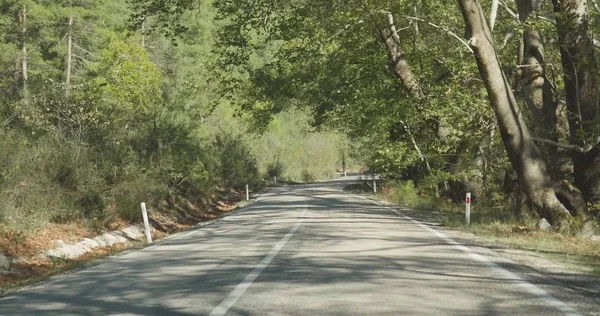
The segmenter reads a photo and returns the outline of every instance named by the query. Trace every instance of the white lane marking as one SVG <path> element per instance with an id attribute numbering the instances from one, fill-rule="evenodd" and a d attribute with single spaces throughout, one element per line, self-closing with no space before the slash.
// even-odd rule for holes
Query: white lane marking
<path id="1" fill-rule="evenodd" d="M 394 209 L 379 202 L 358 195 L 352 194 L 357 197 L 369 201 L 386 208 L 392 211 L 401 217 L 426 230 L 462 251 L 474 260 L 484 264 L 507 279 L 513 281 L 522 288 L 544 301 L 546 304 L 555 308 L 567 315 L 572 316 L 581 316 L 581 314 L 565 303 L 557 299 L 542 289 L 533 284 L 528 282 L 519 276 L 505 269 L 469 248 L 462 244 L 452 239 L 441 232 L 426 225 Z M 506 259 L 510 263 L 515 263 L 510 260 Z"/>
<path id="2" fill-rule="evenodd" d="M 283 248 L 302 224 L 304 220 L 304 216 L 307 211 L 307 205 L 305 201 L 304 211 L 301 216 L 290 230 L 271 250 L 267 255 L 241 283 L 237 285 L 235 289 L 211 312 L 210 316 L 222 316 L 226 314 L 229 309 L 233 306 L 265 269 Z"/>

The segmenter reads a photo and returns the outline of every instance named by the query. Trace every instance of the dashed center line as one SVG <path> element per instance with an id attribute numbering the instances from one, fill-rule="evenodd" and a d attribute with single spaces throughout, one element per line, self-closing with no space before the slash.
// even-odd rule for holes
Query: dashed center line
<path id="1" fill-rule="evenodd" d="M 307 204 L 305 201 L 304 210 L 300 218 L 296 222 L 289 232 L 280 240 L 254 269 L 241 283 L 237 285 L 235 289 L 211 312 L 210 316 L 222 316 L 226 314 L 228 310 L 232 307 L 266 268 L 270 263 L 285 246 L 302 224 L 304 220 L 304 216 L 307 211 Z"/>

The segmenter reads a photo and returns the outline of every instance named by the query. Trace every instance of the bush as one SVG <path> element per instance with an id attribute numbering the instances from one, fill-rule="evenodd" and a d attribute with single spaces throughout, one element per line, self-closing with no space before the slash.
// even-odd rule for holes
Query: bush
<path id="1" fill-rule="evenodd" d="M 119 217 L 126 220 L 134 222 L 141 220 L 141 216 L 140 203 L 145 202 L 149 205 L 158 198 L 166 195 L 167 191 L 166 181 L 162 181 L 161 177 L 157 174 L 156 170 L 142 170 L 136 166 L 130 166 L 126 177 L 123 178 L 121 182 L 115 185 L 113 189 L 109 192 L 109 199 Z"/>
<path id="2" fill-rule="evenodd" d="M 278 158 L 276 161 L 272 162 L 267 165 L 267 175 L 269 179 L 276 177 L 281 179 L 285 169 L 283 164 Z"/>
<path id="3" fill-rule="evenodd" d="M 220 162 L 219 171 L 220 177 L 225 185 L 239 188 L 243 187 L 247 184 L 254 185 L 259 179 L 259 174 L 256 160 L 250 153 L 249 148 L 240 140 L 227 135 L 223 137 L 217 137 L 217 149 L 219 152 Z"/>
<path id="4" fill-rule="evenodd" d="M 209 171 L 205 166 L 205 165 L 202 161 L 198 160 L 192 167 L 189 172 L 189 176 L 191 184 L 195 187 L 207 193 L 211 193 L 210 192 L 215 183 L 214 174 Z"/>
<path id="5" fill-rule="evenodd" d="M 312 173 L 307 170 L 303 170 L 302 173 L 302 181 L 306 183 L 311 183 L 316 181 L 315 177 Z"/>
<path id="6" fill-rule="evenodd" d="M 391 182 L 388 186 L 389 193 L 396 202 L 407 207 L 413 207 L 417 206 L 420 202 L 419 194 L 414 185 L 413 181 L 400 181 L 396 182 Z"/>

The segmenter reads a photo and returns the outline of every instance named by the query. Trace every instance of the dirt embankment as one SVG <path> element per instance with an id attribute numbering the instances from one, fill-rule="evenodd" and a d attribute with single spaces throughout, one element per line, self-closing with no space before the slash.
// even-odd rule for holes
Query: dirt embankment
<path id="1" fill-rule="evenodd" d="M 0 296 L 21 285 L 25 285 L 56 273 L 67 270 L 90 260 L 111 255 L 133 247 L 143 245 L 143 236 L 140 232 L 139 223 L 117 219 L 103 229 L 93 229 L 83 221 L 62 224 L 56 223 L 49 223 L 41 229 L 34 232 L 16 232 L 0 224 Z M 239 192 L 231 190 L 222 192 L 210 198 L 193 200 L 179 196 L 170 196 L 153 203 L 149 210 L 149 218 L 153 230 L 153 239 L 158 239 L 190 228 L 198 223 L 216 219 L 235 209 L 242 196 Z"/>

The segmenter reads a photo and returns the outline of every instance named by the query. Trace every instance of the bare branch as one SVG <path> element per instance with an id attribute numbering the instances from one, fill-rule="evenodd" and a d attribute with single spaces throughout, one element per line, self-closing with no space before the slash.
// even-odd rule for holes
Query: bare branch
<path id="1" fill-rule="evenodd" d="M 537 142 L 551 146 L 559 148 L 567 149 L 573 151 L 585 154 L 588 151 L 581 147 L 576 145 L 566 144 L 560 143 L 546 139 L 539 138 L 535 137 L 531 138 Z"/>
<path id="2" fill-rule="evenodd" d="M 93 53 L 83 48 L 77 44 L 75 43 L 73 43 L 74 47 L 75 47 L 80 50 L 92 56 L 92 57 L 96 57 L 97 56 Z"/>
<path id="3" fill-rule="evenodd" d="M 401 16 L 407 19 L 422 22 L 427 24 L 433 27 L 444 31 L 448 34 L 454 37 L 460 41 L 472 54 L 474 52 L 473 51 L 469 44 L 462 38 L 455 33 L 444 27 L 435 24 L 420 18 L 408 16 Z"/>
<path id="4" fill-rule="evenodd" d="M 503 1 L 501 1 L 502 6 L 509 14 L 510 15 L 514 18 L 518 20 L 519 20 L 519 17 L 517 13 L 513 10 Z"/>
<path id="5" fill-rule="evenodd" d="M 594 9 L 598 12 L 600 12 L 600 7 L 597 2 L 596 0 L 591 0 L 593 4 Z"/>

